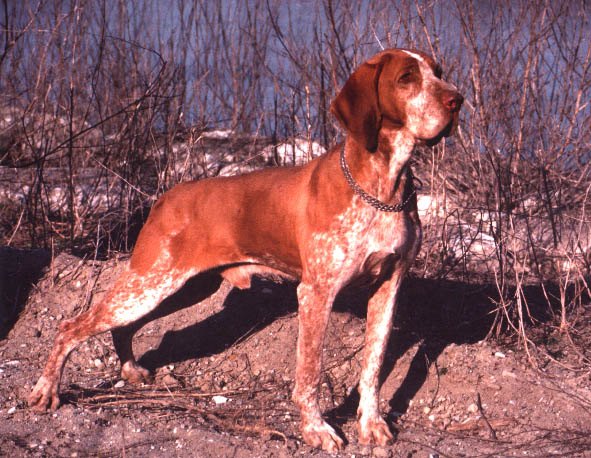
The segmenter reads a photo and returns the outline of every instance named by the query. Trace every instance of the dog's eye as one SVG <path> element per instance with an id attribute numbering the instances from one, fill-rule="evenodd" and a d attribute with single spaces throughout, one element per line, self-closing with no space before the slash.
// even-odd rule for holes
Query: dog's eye
<path id="1" fill-rule="evenodd" d="M 398 81 L 401 84 L 407 84 L 413 82 L 414 78 L 415 80 L 415 76 L 412 72 L 408 71 L 410 72 L 406 72 L 401 75 Z"/>

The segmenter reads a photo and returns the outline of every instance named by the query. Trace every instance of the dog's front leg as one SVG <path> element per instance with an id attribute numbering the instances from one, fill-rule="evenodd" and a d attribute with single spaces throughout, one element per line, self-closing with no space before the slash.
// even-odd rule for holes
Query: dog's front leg
<path id="1" fill-rule="evenodd" d="M 402 278 L 406 270 L 399 267 L 395 271 L 390 279 L 384 282 L 370 300 L 368 304 L 366 336 L 363 365 L 359 386 L 360 400 L 358 410 L 358 421 L 359 443 L 368 444 L 372 443 L 384 446 L 392 440 L 393 436 L 387 424 L 381 416 L 379 407 L 380 373 L 393 322 L 396 305 L 397 295 Z"/>
<path id="2" fill-rule="evenodd" d="M 330 452 L 335 452 L 343 447 L 343 441 L 331 426 L 323 420 L 318 402 L 318 386 L 320 381 L 322 350 L 325 333 L 335 294 L 308 283 L 302 282 L 298 288 L 299 310 L 298 314 L 299 320 L 295 385 L 293 399 L 300 409 L 301 415 L 301 430 L 304 441 L 311 446 L 319 447 Z"/>

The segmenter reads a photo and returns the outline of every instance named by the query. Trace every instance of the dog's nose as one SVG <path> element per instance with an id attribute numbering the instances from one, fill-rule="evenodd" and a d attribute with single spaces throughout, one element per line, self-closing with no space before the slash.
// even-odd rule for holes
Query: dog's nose
<path id="1" fill-rule="evenodd" d="M 463 96 L 459 93 L 454 91 L 447 94 L 444 100 L 444 105 L 452 112 L 460 111 L 459 110 L 464 100 Z"/>

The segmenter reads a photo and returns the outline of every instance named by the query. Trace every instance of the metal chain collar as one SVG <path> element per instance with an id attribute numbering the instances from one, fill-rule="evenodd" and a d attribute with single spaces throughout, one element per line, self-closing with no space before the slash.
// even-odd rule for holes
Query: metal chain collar
<path id="1" fill-rule="evenodd" d="M 387 204 L 372 196 L 363 190 L 355 181 L 345 160 L 345 148 L 343 144 L 340 156 L 340 162 L 343 173 L 347 182 L 355 194 L 359 196 L 364 201 L 373 207 L 380 211 L 389 212 L 401 212 L 411 199 L 416 193 L 416 189 L 411 181 L 413 185 L 412 191 L 402 203 L 393 205 Z"/>

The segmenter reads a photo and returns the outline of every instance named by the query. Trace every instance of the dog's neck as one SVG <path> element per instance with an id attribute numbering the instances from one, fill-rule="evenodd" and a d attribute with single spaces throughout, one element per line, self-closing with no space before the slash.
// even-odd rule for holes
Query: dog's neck
<path id="1" fill-rule="evenodd" d="M 385 203 L 397 203 L 402 202 L 407 179 L 407 166 L 416 142 L 414 137 L 402 129 L 395 129 L 381 128 L 378 137 L 378 149 L 371 153 L 349 136 L 346 142 L 346 158 L 353 177 L 363 189 Z"/>

